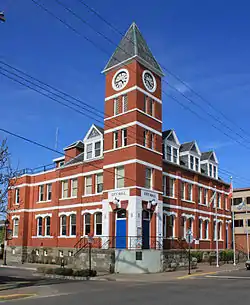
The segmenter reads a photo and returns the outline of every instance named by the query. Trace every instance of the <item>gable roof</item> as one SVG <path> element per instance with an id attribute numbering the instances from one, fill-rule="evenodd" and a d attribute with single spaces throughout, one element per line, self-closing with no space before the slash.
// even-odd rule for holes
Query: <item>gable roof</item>
<path id="1" fill-rule="evenodd" d="M 197 152 L 198 155 L 201 155 L 201 153 L 197 144 L 196 141 L 191 141 L 193 142 L 188 142 L 181 144 L 180 148 L 180 152 L 187 152 L 191 151 L 193 152 Z"/>
<path id="2" fill-rule="evenodd" d="M 162 137 L 164 141 L 165 139 L 171 142 L 175 142 L 179 147 L 180 145 L 180 143 L 178 139 L 174 130 L 172 128 L 171 130 L 167 130 L 162 132 Z"/>
<path id="3" fill-rule="evenodd" d="M 96 132 L 94 133 L 97 133 L 101 135 L 105 134 L 104 133 L 104 129 L 101 127 L 94 124 L 92 124 L 85 136 L 83 140 L 83 142 L 89 138 L 93 130 L 94 131 Z M 94 136 L 92 137 L 98 136 L 94 134 Z"/>
<path id="4" fill-rule="evenodd" d="M 193 140 L 192 142 L 188 142 L 181 144 L 180 148 L 180 152 L 183 152 L 190 151 L 193 146 L 195 142 Z"/>
<path id="5" fill-rule="evenodd" d="M 218 160 L 214 151 L 209 151 L 207 152 L 203 152 L 201 155 L 201 161 L 208 161 L 206 160 L 215 161 L 213 162 L 218 163 Z"/>
<path id="6" fill-rule="evenodd" d="M 69 150 L 67 149 L 75 148 L 84 149 L 84 143 L 80 140 L 78 141 L 77 141 L 71 144 L 64 148 L 64 150 Z"/>
<path id="7" fill-rule="evenodd" d="M 143 62 L 148 64 L 154 72 L 162 76 L 164 75 L 160 66 L 154 57 L 147 44 L 136 24 L 133 22 L 123 37 L 115 51 L 109 60 L 103 71 L 105 72 L 113 67 L 118 65 L 123 62 L 133 57 L 137 57 L 138 59 L 142 59 Z"/>

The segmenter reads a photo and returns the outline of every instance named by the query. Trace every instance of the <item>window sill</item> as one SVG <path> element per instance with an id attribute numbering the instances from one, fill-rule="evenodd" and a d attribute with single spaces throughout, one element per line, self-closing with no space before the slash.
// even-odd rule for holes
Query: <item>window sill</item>
<path id="1" fill-rule="evenodd" d="M 39 239 L 42 239 L 53 238 L 53 236 L 49 235 L 51 236 L 32 236 L 32 239 L 37 239 L 35 238 Z"/>
<path id="2" fill-rule="evenodd" d="M 199 239 L 199 241 L 211 241 L 211 239 Z"/>
<path id="3" fill-rule="evenodd" d="M 225 240 L 221 239 L 220 239 L 217 241 L 222 242 Z M 217 240 L 215 239 L 212 240 L 216 242 Z"/>
<path id="4" fill-rule="evenodd" d="M 67 197 L 63 198 L 59 198 L 59 201 L 72 199 L 76 199 L 78 197 Z"/>
<path id="5" fill-rule="evenodd" d="M 35 202 L 38 204 L 43 203 L 49 203 L 53 200 L 45 200 L 43 201 L 39 201 Z"/>
<path id="6" fill-rule="evenodd" d="M 68 239 L 72 238 L 76 238 L 76 234 L 75 236 L 65 235 L 66 236 L 62 235 L 64 236 L 58 236 L 58 238 L 65 238 L 67 239 L 70 238 Z"/>
<path id="7" fill-rule="evenodd" d="M 12 236 L 12 238 L 18 238 L 18 236 Z"/>
<path id="8" fill-rule="evenodd" d="M 183 199 L 181 199 L 182 201 L 195 204 L 195 201 Z"/>
<path id="9" fill-rule="evenodd" d="M 173 199 L 177 200 L 177 198 L 176 197 L 166 196 L 168 195 L 164 195 L 162 196 L 169 199 Z"/>
<path id="10" fill-rule="evenodd" d="M 85 197 L 95 196 L 97 195 L 101 195 L 104 193 L 102 192 L 100 193 L 96 193 L 90 194 L 82 195 L 83 199 Z"/>
<path id="11" fill-rule="evenodd" d="M 202 206 L 208 207 L 208 205 L 203 203 L 197 203 Z"/>

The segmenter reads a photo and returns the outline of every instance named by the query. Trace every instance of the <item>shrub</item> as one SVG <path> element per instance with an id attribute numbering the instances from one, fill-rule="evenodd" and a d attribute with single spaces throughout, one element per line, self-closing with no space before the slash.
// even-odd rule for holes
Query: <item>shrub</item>
<path id="1" fill-rule="evenodd" d="M 83 269 L 79 270 L 75 270 L 73 273 L 74 276 L 85 277 L 89 277 L 87 276 L 94 277 L 98 274 L 97 273 L 96 270 L 93 270 L 89 271 L 89 269 Z"/>
<path id="2" fill-rule="evenodd" d="M 71 276 L 73 273 L 73 269 L 69 268 L 56 268 L 53 270 L 54 274 L 58 275 Z"/>
<path id="3" fill-rule="evenodd" d="M 233 260 L 233 254 L 234 256 L 233 251 L 234 250 L 224 250 L 220 252 L 220 260 L 225 261 L 229 261 Z"/>
<path id="4" fill-rule="evenodd" d="M 200 251 L 194 251 L 196 252 L 191 252 L 191 257 L 192 257 L 196 258 L 198 263 L 202 262 L 203 257 L 203 253 Z"/>

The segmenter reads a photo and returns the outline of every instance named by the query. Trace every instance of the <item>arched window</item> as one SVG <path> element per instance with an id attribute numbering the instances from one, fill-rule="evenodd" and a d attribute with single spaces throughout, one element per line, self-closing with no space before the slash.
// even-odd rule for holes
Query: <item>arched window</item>
<path id="1" fill-rule="evenodd" d="M 209 222 L 207 219 L 205 222 L 205 234 L 204 238 L 207 239 L 209 239 Z"/>
<path id="2" fill-rule="evenodd" d="M 19 227 L 19 217 L 18 219 L 17 217 L 13 219 L 13 237 L 18 237 Z"/>
<path id="3" fill-rule="evenodd" d="M 67 234 L 67 219 L 66 215 L 62 215 L 60 218 L 60 235 L 62 236 L 66 236 Z"/>
<path id="4" fill-rule="evenodd" d="M 186 218 L 187 217 L 183 216 L 181 218 L 181 236 L 184 238 L 186 238 Z"/>
<path id="5" fill-rule="evenodd" d="M 48 217 L 45 217 L 45 236 L 50 236 L 50 227 L 51 221 L 50 216 L 46 216 Z"/>
<path id="6" fill-rule="evenodd" d="M 95 235 L 100 236 L 98 235 L 102 235 L 102 213 L 100 212 L 98 213 L 96 213 L 95 216 Z"/>
<path id="7" fill-rule="evenodd" d="M 203 220 L 201 219 L 199 219 L 199 239 L 202 240 L 203 238 Z"/>
<path id="8" fill-rule="evenodd" d="M 76 236 L 76 216 L 77 215 L 73 214 L 71 215 L 70 216 L 70 235 L 72 236 Z"/>
<path id="9" fill-rule="evenodd" d="M 88 235 L 90 233 L 91 229 L 91 215 L 88 213 L 84 215 L 84 235 Z"/>
<path id="10" fill-rule="evenodd" d="M 43 221 L 42 217 L 38 217 L 37 220 L 37 236 L 42 236 L 42 232 L 43 234 L 42 229 L 43 225 Z"/>

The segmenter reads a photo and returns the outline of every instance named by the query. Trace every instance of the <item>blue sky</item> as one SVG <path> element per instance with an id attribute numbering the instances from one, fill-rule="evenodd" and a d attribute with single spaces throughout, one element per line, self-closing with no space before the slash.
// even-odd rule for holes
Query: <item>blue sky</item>
<path id="1" fill-rule="evenodd" d="M 200 119 L 163 94 L 163 105 L 164 129 L 174 128 L 181 142 L 196 140 L 201 150 L 215 149 L 221 168 L 235 173 L 235 185 L 246 186 L 250 184 L 250 178 L 248 178 L 249 165 L 250 133 L 249 128 L 250 66 L 249 15 L 250 3 L 246 1 L 224 1 L 174 0 L 136 1 L 128 0 L 118 5 L 116 0 L 87 0 L 85 1 L 122 32 L 125 32 L 132 22 L 136 22 L 157 60 L 172 72 L 177 75 L 249 134 L 244 132 L 212 109 L 189 90 L 166 72 L 165 79 L 213 115 L 217 116 L 238 134 L 237 135 L 214 121 L 206 114 L 192 105 L 179 94 L 163 83 L 163 91 L 173 95 L 183 103 L 199 113 L 205 120 Z M 15 1 L 11 0 L 1 0 L 0 9 L 5 11 L 7 22 L 0 25 L 1 43 L 0 58 L 12 65 L 103 110 L 105 80 L 101 72 L 115 47 L 67 12 L 53 0 L 42 0 L 46 7 L 66 21 L 105 50 L 107 54 L 95 48 L 81 36 L 75 34 L 39 8 L 30 0 Z M 60 150 L 68 144 L 83 137 L 93 121 L 13 82 L 0 75 L 0 94 L 1 112 L 0 127 L 20 134 L 54 148 L 56 128 L 59 127 L 59 146 Z M 50 163 L 56 154 L 9 136 L 8 141 L 14 164 L 18 164 L 19 168 L 34 167 Z M 60 0 L 69 6 L 118 45 L 121 37 L 101 21 L 76 0 Z M 223 132 L 240 141 L 240 135 L 245 138 L 244 142 L 248 149 L 229 139 Z M 238 176 L 248 180 L 237 180 Z M 217 126 L 218 130 L 213 128 L 211 123 Z M 0 134 L 1 139 L 5 134 Z"/>

